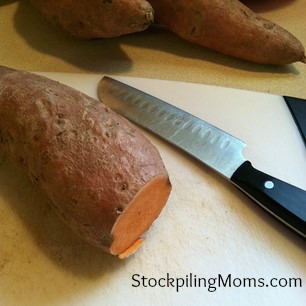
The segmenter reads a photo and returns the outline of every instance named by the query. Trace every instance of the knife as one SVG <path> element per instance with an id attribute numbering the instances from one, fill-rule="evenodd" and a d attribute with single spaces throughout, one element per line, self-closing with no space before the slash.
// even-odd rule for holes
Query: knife
<path id="1" fill-rule="evenodd" d="M 100 99 L 113 110 L 133 122 L 159 136 L 184 151 L 223 176 L 273 216 L 302 237 L 306 239 L 306 191 L 278 179 L 254 168 L 250 162 L 243 157 L 243 149 L 247 146 L 244 142 L 201 119 L 151 95 L 109 77 L 103 77 L 100 81 L 98 87 L 98 94 Z"/>
<path id="2" fill-rule="evenodd" d="M 284 96 L 285 101 L 293 117 L 297 127 L 301 135 L 304 142 L 305 147 L 306 145 L 306 102 L 305 100 L 293 97 Z"/>

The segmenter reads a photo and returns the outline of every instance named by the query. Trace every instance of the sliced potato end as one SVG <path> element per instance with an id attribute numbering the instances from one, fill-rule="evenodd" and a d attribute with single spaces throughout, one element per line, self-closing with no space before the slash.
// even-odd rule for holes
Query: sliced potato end
<path id="1" fill-rule="evenodd" d="M 112 233 L 113 241 L 110 248 L 110 252 L 114 255 L 121 254 L 121 257 L 127 257 L 126 254 L 133 253 L 137 250 L 140 245 L 140 241 L 143 242 L 140 238 L 148 229 L 161 212 L 167 201 L 171 190 L 171 185 L 168 176 L 164 175 L 156 176 L 146 184 L 144 186 L 135 196 L 129 205 L 124 210 L 113 226 Z"/>

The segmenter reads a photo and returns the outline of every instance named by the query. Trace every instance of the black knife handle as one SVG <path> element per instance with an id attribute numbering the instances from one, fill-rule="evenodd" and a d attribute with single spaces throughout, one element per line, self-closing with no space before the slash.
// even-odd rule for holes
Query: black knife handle
<path id="1" fill-rule="evenodd" d="M 238 168 L 231 178 L 231 181 L 250 197 L 264 208 L 270 213 L 288 226 L 304 238 L 306 238 L 306 191 L 305 191 L 287 183 L 275 178 L 256 169 L 252 165 L 249 161 L 246 161 Z"/>

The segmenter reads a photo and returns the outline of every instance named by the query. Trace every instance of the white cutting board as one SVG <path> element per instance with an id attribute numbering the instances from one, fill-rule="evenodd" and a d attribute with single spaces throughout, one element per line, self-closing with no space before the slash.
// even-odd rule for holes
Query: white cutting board
<path id="1" fill-rule="evenodd" d="M 29 182 L 22 173 L 6 160 L 0 161 L 0 305 L 74 305 L 257 305 L 306 305 L 306 243 L 268 215 L 226 181 L 206 167 L 154 136 L 145 133 L 158 148 L 169 172 L 173 188 L 168 204 L 147 234 L 146 242 L 136 254 L 125 261 L 121 261 L 84 243 L 65 227 L 55 214 L 51 211 L 45 200 Z M 296 127 L 287 107 L 281 98 L 263 94 L 208 86 L 168 81 L 115 77 L 120 80 L 163 99 L 192 113 L 244 140 L 248 144 L 245 154 L 257 168 L 306 190 L 306 151 Z M 70 74 L 66 73 L 40 73 L 46 76 L 58 80 L 95 97 L 98 82 L 103 75 Z M 131 278 L 152 278 L 150 285 L 156 284 L 153 278 L 158 280 L 168 276 L 172 278 L 183 278 L 186 284 L 177 292 L 169 282 L 169 287 L 132 287 L 139 283 Z M 232 287 L 217 287 L 213 293 L 209 291 L 208 286 L 196 287 L 185 280 L 205 278 L 208 283 L 219 275 L 225 280 L 230 275 L 235 280 Z M 267 285 L 271 278 L 281 279 L 282 286 L 291 278 L 301 278 L 302 287 L 260 287 L 263 278 Z M 245 288 L 238 285 L 245 278 L 255 278 L 258 285 Z"/>

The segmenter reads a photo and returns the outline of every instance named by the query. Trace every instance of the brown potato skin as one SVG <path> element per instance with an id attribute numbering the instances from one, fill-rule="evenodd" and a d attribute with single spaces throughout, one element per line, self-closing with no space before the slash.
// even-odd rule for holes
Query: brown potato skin
<path id="1" fill-rule="evenodd" d="M 30 0 L 33 6 L 44 16 L 46 20 L 75 37 L 84 39 L 103 38 L 115 37 L 144 30 L 153 22 L 154 18 L 153 10 L 150 4 L 145 0 L 80 0 L 76 1 L 68 0 Z"/>
<path id="2" fill-rule="evenodd" d="M 22 167 L 29 176 L 32 182 L 40 188 L 47 196 L 51 205 L 70 228 L 87 241 L 96 246 L 108 251 L 112 242 L 111 230 L 117 219 L 141 188 L 152 179 L 158 176 L 168 176 L 167 172 L 157 149 L 139 131 L 136 127 L 120 116 L 112 111 L 102 103 L 74 89 L 47 78 L 26 72 L 18 71 L 0 66 L 0 152 Z"/>
<path id="3" fill-rule="evenodd" d="M 165 26 L 178 35 L 192 43 L 212 49 L 221 53 L 261 64 L 270 64 L 279 65 L 288 64 L 299 61 L 305 62 L 305 54 L 304 49 L 299 40 L 287 31 L 274 23 L 263 18 L 252 11 L 238 0 L 192 0 L 188 1 L 184 0 L 149 0 L 154 10 L 156 21 Z"/>

